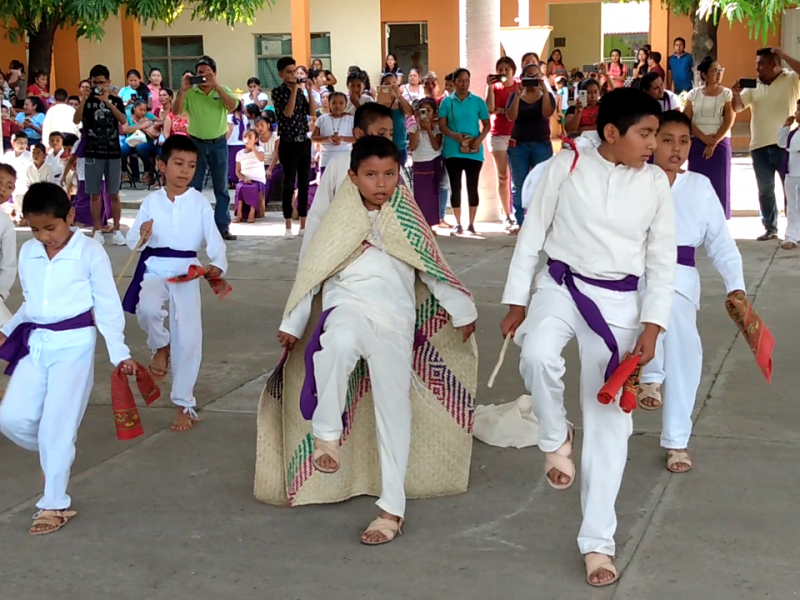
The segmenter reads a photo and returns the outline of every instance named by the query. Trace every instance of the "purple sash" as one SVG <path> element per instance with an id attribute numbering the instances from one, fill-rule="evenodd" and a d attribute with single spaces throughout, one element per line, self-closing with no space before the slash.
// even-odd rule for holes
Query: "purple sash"
<path id="1" fill-rule="evenodd" d="M 124 311 L 134 314 L 139 301 L 139 296 L 141 291 L 141 287 L 146 269 L 146 261 L 151 257 L 178 258 L 197 258 L 197 252 L 176 250 L 167 247 L 159 248 L 154 248 L 146 247 L 141 251 L 138 263 L 130 284 L 123 299 L 122 304 Z"/>
<path id="2" fill-rule="evenodd" d="M 789 162 L 790 148 L 793 137 L 797 133 L 798 129 L 795 129 L 790 132 L 788 137 L 783 159 L 781 165 L 779 169 L 779 174 L 784 178 L 788 175 L 789 171 Z"/>
<path id="3" fill-rule="evenodd" d="M 48 324 L 43 324 L 31 322 L 24 322 L 17 326 L 0 348 L 0 359 L 8 361 L 8 365 L 5 370 L 5 375 L 12 375 L 19 361 L 30 353 L 29 340 L 31 333 L 37 329 L 44 329 L 52 331 L 64 331 L 80 329 L 94 326 L 93 311 L 89 310 L 78 315 L 59 322 Z"/>
<path id="4" fill-rule="evenodd" d="M 315 375 L 313 358 L 314 354 L 322 349 L 321 338 L 327 318 L 334 309 L 330 308 L 322 313 L 306 347 L 304 357 L 306 374 L 301 391 L 300 398 L 300 406 L 301 412 L 305 420 L 311 420 L 315 411 L 318 402 L 317 393 L 317 385 Z"/>
<path id="5" fill-rule="evenodd" d="M 695 256 L 696 248 L 691 246 L 678 246 L 677 251 L 677 264 L 684 266 L 691 267 L 696 267 Z"/>
<path id="6" fill-rule="evenodd" d="M 577 307 L 579 312 L 591 329 L 602 338 L 611 353 L 611 357 L 605 371 L 605 379 L 608 380 L 620 363 L 618 344 L 612 331 L 602 314 L 598 306 L 578 289 L 575 283 L 576 278 L 590 285 L 604 289 L 621 292 L 636 292 L 638 288 L 638 277 L 629 275 L 620 280 L 599 280 L 586 277 L 572 271 L 568 265 L 558 260 L 548 259 L 549 275 L 560 285 L 565 285 Z"/>

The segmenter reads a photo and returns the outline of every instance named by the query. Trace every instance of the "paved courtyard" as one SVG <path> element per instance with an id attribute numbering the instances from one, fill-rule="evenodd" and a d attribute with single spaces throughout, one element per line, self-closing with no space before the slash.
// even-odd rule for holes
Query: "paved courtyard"
<path id="1" fill-rule="evenodd" d="M 229 244 L 231 295 L 221 302 L 204 288 L 204 362 L 196 392 L 205 419 L 191 433 L 173 434 L 167 429 L 174 413 L 165 401 L 141 410 L 146 436 L 131 442 L 116 441 L 109 397 L 110 366 L 104 345 L 99 344 L 95 390 L 79 438 L 71 490 L 79 516 L 58 534 L 33 538 L 27 532 L 41 484 L 37 458 L 0 439 L 0 600 L 353 600 L 358 598 L 396 600 L 676 600 L 790 599 L 800 595 L 797 543 L 800 523 L 796 516 L 800 489 L 797 356 L 800 351 L 800 320 L 795 320 L 800 277 L 800 254 L 779 252 L 776 244 L 753 241 L 761 231 L 757 218 L 739 217 L 730 222 L 743 254 L 749 295 L 777 337 L 774 383 L 768 387 L 724 310 L 724 289 L 706 258 L 698 260 L 703 282 L 703 306 L 698 320 L 705 348 L 705 369 L 697 406 L 693 472 L 674 476 L 665 471 L 658 441 L 660 414 L 637 411 L 627 470 L 618 503 L 618 565 L 623 574 L 617 586 L 596 591 L 584 583 L 583 564 L 575 543 L 580 514 L 579 485 L 561 494 L 545 485 L 541 451 L 494 448 L 475 442 L 469 491 L 461 496 L 409 502 L 405 535 L 386 547 L 360 546 L 357 535 L 376 514 L 372 499 L 360 498 L 338 505 L 282 509 L 261 504 L 253 498 L 256 406 L 264 376 L 280 358 L 275 332 L 294 276 L 300 242 L 279 239 L 282 226 L 276 214 L 256 226 L 234 225 L 239 240 Z M 480 349 L 479 403 L 509 402 L 524 391 L 517 371 L 518 349 L 512 348 L 493 390 L 485 385 L 502 343 L 497 326 L 505 310 L 499 303 L 514 240 L 483 226 L 484 239 L 444 238 L 440 242 L 450 263 L 476 297 L 479 307 L 478 341 Z M 581 440 L 577 392 L 577 352 L 573 344 L 568 350 L 567 405 Z M 129 317 L 128 337 L 136 359 L 147 360 L 144 335 Z M 117 274 L 129 255 L 126 248 L 106 246 Z M 9 299 L 12 310 L 21 302 L 18 283 Z M 136 214 L 126 210 L 126 224 Z M 20 231 L 20 243 L 31 236 Z"/>

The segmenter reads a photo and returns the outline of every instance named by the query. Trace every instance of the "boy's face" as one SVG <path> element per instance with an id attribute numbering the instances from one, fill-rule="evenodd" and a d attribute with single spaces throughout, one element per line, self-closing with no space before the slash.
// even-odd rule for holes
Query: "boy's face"
<path id="1" fill-rule="evenodd" d="M 46 157 L 45 153 L 39 148 L 34 147 L 32 151 L 32 156 L 33 160 L 37 165 L 41 165 L 44 161 Z"/>
<path id="2" fill-rule="evenodd" d="M 196 170 L 197 160 L 197 154 L 183 151 L 176 151 L 170 155 L 167 162 L 159 161 L 159 170 L 165 177 L 167 184 L 173 186 L 180 188 L 188 188 Z"/>
<path id="3" fill-rule="evenodd" d="M 685 45 L 683 41 L 679 40 L 676 40 L 674 44 L 674 49 L 677 54 L 681 54 L 683 53 L 685 49 Z"/>
<path id="4" fill-rule="evenodd" d="M 56 251 L 61 249 L 69 240 L 72 233 L 70 229 L 74 219 L 74 209 L 71 209 L 66 220 L 57 217 L 51 214 L 23 214 L 28 223 L 35 238 L 50 250 Z"/>
<path id="5" fill-rule="evenodd" d="M 357 139 L 366 135 L 373 135 L 383 137 L 389 140 L 393 140 L 393 123 L 391 117 L 381 117 L 370 124 L 365 132 L 359 128 L 354 128 L 354 137 Z"/>
<path id="6" fill-rule="evenodd" d="M 20 154 L 27 150 L 28 142 L 27 138 L 15 138 L 14 143 L 14 147 L 17 154 Z"/>
<path id="7" fill-rule="evenodd" d="M 0 116 L 1 114 L 3 120 L 8 120 L 9 118 L 9 109 L 5 106 L 3 106 L 0 110 Z"/>
<path id="8" fill-rule="evenodd" d="M 67 100 L 68 105 L 73 108 L 77 109 L 80 104 L 79 100 L 72 98 Z"/>
<path id="9" fill-rule="evenodd" d="M 452 80 L 446 80 L 445 83 L 445 91 L 448 93 L 452 94 L 455 90 L 455 86 Z"/>
<path id="10" fill-rule="evenodd" d="M 664 123 L 659 130 L 657 134 L 657 145 L 654 155 L 654 163 L 665 171 L 670 172 L 678 172 L 687 159 L 691 145 L 691 132 L 685 125 L 678 123 Z"/>
<path id="11" fill-rule="evenodd" d="M 651 115 L 642 118 L 628 129 L 624 136 L 620 134 L 619 129 L 612 125 L 606 125 L 603 133 L 607 143 L 613 146 L 616 160 L 620 163 L 632 168 L 641 168 L 651 157 L 657 145 L 656 136 L 659 126 L 658 117 Z"/>
<path id="12" fill-rule="evenodd" d="M 56 153 L 60 152 L 63 147 L 63 140 L 62 136 L 54 134 L 50 136 L 49 141 L 50 148 Z"/>
<path id="13" fill-rule="evenodd" d="M 16 183 L 16 178 L 5 171 L 0 171 L 0 203 L 4 203 L 10 199 L 15 189 Z"/>
<path id="14" fill-rule="evenodd" d="M 349 171 L 349 175 L 354 184 L 358 187 L 362 197 L 367 203 L 377 207 L 382 205 L 390 199 L 396 190 L 399 170 L 399 166 L 396 160 L 392 158 L 380 158 L 376 156 L 372 156 L 362 162 L 358 168 L 358 172 Z"/>

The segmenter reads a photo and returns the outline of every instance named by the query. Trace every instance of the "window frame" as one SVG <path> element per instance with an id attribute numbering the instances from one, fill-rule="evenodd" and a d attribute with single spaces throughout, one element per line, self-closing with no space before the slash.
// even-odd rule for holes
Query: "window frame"
<path id="1" fill-rule="evenodd" d="M 204 55 L 205 48 L 204 41 L 204 35 L 153 35 L 141 36 L 143 48 L 146 39 L 153 40 L 158 40 L 162 39 L 166 40 L 166 56 L 159 55 L 145 56 L 143 51 L 142 62 L 146 65 L 148 61 L 157 62 L 166 62 L 167 66 L 167 73 L 162 73 L 163 76 L 162 85 L 170 88 L 176 90 L 180 88 L 181 77 L 183 73 L 173 73 L 173 63 L 177 61 L 195 61 Z M 199 40 L 200 46 L 200 54 L 188 56 L 173 56 L 172 51 L 172 41 L 179 38 Z M 147 72 L 142 75 L 149 80 L 149 72 L 150 68 L 146 67 Z"/>

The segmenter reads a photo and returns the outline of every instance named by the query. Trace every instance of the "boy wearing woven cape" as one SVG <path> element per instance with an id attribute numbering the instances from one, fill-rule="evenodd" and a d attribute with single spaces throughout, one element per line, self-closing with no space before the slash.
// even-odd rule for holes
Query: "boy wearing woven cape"
<path id="1" fill-rule="evenodd" d="M 300 401 L 304 416 L 311 419 L 314 441 L 313 466 L 322 473 L 335 473 L 339 468 L 339 445 L 343 430 L 343 415 L 350 375 L 361 357 L 367 360 L 374 401 L 382 485 L 378 506 L 382 514 L 369 525 L 361 537 L 362 543 L 374 545 L 390 542 L 401 530 L 405 509 L 405 479 L 411 439 L 411 415 L 410 392 L 415 331 L 415 282 L 417 274 L 443 307 L 466 342 L 474 331 L 477 313 L 473 299 L 442 262 L 431 262 L 431 255 L 438 255 L 438 247 L 430 254 L 407 244 L 408 228 L 427 227 L 417 207 L 407 208 L 414 201 L 396 186 L 400 167 L 399 151 L 391 141 L 375 136 L 359 138 L 352 150 L 349 180 L 340 188 L 300 266 L 279 333 L 280 344 L 290 351 L 307 327 L 314 297 L 321 289 L 323 313 L 306 351 L 306 379 Z M 331 237 L 330 232 L 342 231 L 345 226 L 351 233 Z M 348 238 L 336 247 L 329 240 Z M 402 222 L 410 215 L 416 215 L 412 224 Z"/>

